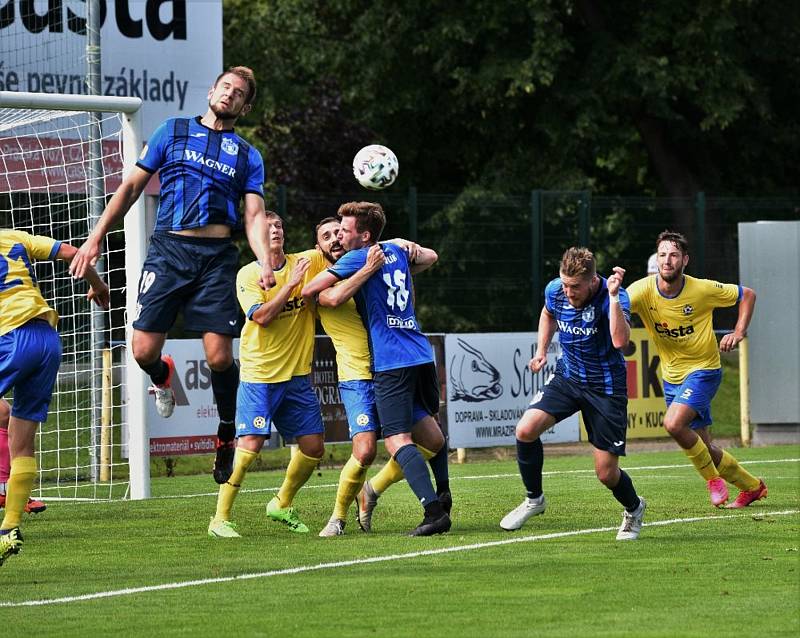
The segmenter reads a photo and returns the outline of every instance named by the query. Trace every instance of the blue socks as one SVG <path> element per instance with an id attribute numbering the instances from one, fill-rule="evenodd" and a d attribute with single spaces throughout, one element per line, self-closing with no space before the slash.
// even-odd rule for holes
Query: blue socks
<path id="1" fill-rule="evenodd" d="M 428 462 L 431 468 L 436 484 L 436 493 L 439 494 L 449 491 L 449 476 L 448 457 L 447 453 L 448 447 L 446 441 L 442 447 Z"/>
<path id="2" fill-rule="evenodd" d="M 407 481 L 412 490 L 419 500 L 422 505 L 426 507 L 434 502 L 438 502 L 437 496 L 432 485 L 427 465 L 419 451 L 414 444 L 409 444 L 398 449 L 394 456 L 395 461 L 400 465 Z"/>
<path id="3" fill-rule="evenodd" d="M 620 478 L 616 486 L 610 489 L 614 496 L 625 508 L 630 513 L 634 512 L 639 507 L 640 501 L 632 482 L 629 476 L 622 470 L 620 470 Z"/>
<path id="4" fill-rule="evenodd" d="M 231 441 L 235 436 L 235 429 L 234 425 L 236 409 L 236 400 L 239 381 L 239 369 L 234 361 L 228 369 L 221 372 L 211 371 L 210 378 L 213 392 L 217 405 L 218 414 L 221 422 L 218 434 L 219 438 L 224 441 Z M 223 428 L 223 424 L 228 427 Z"/>
<path id="5" fill-rule="evenodd" d="M 532 442 L 527 442 L 516 439 L 518 465 L 521 477 L 529 498 L 537 498 L 542 495 L 543 444 L 540 439 Z"/>

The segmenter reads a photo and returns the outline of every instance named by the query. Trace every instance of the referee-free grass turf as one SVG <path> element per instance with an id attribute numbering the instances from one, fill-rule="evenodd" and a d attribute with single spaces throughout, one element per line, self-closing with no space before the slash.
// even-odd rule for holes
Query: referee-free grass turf
<path id="1" fill-rule="evenodd" d="M 544 486 L 549 503 L 547 511 L 513 534 L 501 531 L 497 523 L 524 495 L 513 460 L 451 465 L 454 527 L 448 535 L 414 539 L 404 535 L 420 521 L 420 509 L 404 482 L 382 496 L 374 517 L 375 534 L 362 534 L 351 515 L 345 536 L 323 540 L 315 535 L 331 514 L 338 471 L 322 470 L 298 495 L 294 504 L 313 533 L 300 536 L 265 518 L 264 506 L 282 480 L 281 471 L 250 473 L 233 511 L 242 539 L 210 539 L 205 530 L 214 508 L 216 487 L 209 476 L 162 478 L 153 481 L 153 499 L 143 502 L 53 503 L 43 515 L 24 518 L 25 548 L 0 567 L 0 600 L 4 605 L 201 581 L 177 589 L 141 590 L 91 600 L 58 602 L 40 606 L 0 607 L 2 636 L 144 635 L 151 636 L 442 636 L 783 636 L 800 634 L 800 447 L 778 447 L 732 450 L 751 472 L 766 479 L 770 497 L 742 511 L 712 509 L 703 483 L 681 452 L 637 452 L 622 460 L 641 495 L 649 501 L 645 528 L 637 542 L 615 542 L 622 509 L 593 475 L 591 453 L 546 458 Z"/>

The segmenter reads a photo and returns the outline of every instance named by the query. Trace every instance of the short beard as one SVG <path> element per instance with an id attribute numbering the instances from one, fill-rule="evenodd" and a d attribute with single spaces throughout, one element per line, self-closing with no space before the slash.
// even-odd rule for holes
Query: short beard
<path id="1" fill-rule="evenodd" d="M 669 276 L 664 276 L 659 270 L 659 275 L 663 281 L 668 283 L 672 283 L 678 280 L 683 274 L 683 269 L 677 269 Z"/>
<path id="2" fill-rule="evenodd" d="M 336 260 L 332 254 L 332 253 L 321 250 L 322 253 L 324 257 L 328 263 L 335 264 L 337 260 L 337 258 Z"/>
<path id="3" fill-rule="evenodd" d="M 209 105 L 209 107 L 218 119 L 225 121 L 235 122 L 241 114 L 241 109 L 239 113 L 234 114 L 227 110 L 220 107 L 216 105 Z"/>

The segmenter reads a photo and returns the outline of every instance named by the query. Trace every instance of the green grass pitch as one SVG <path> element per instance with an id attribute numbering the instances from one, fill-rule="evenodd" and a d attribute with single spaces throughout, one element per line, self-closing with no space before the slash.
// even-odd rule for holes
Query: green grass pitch
<path id="1" fill-rule="evenodd" d="M 281 481 L 281 471 L 250 473 L 233 511 L 242 539 L 211 539 L 205 533 L 215 502 L 216 487 L 209 475 L 153 479 L 153 499 L 139 502 L 52 503 L 44 514 L 24 518 L 25 548 L 0 567 L 0 624 L 2 636 L 140 635 L 145 636 L 673 636 L 798 636 L 800 632 L 800 454 L 798 445 L 733 450 L 751 472 L 767 480 L 769 497 L 742 511 L 712 509 L 703 483 L 679 451 L 632 453 L 622 462 L 649 505 L 641 538 L 635 542 L 614 541 L 622 509 L 593 475 L 591 455 L 546 456 L 544 483 L 549 509 L 516 533 L 502 532 L 498 520 L 521 500 L 523 492 L 514 461 L 483 461 L 451 466 L 454 526 L 449 535 L 411 539 L 405 534 L 420 521 L 420 510 L 405 482 L 384 494 L 374 515 L 374 534 L 361 533 L 351 513 L 344 536 L 325 540 L 316 536 L 331 513 L 339 470 L 323 469 L 298 495 L 294 504 L 313 533 L 300 536 L 265 518 L 264 507 Z"/>

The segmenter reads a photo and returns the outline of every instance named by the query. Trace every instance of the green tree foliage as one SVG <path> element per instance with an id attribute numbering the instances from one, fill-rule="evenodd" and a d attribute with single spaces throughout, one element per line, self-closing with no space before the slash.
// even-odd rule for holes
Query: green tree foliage
<path id="1" fill-rule="evenodd" d="M 656 0 L 646 3 L 591 0 L 373 0 L 370 4 L 353 0 L 224 0 L 225 63 L 252 65 L 259 81 L 260 98 L 245 130 L 263 150 L 271 189 L 278 183 L 290 186 L 290 225 L 305 229 L 335 208 L 335 197 L 323 204 L 300 194 L 337 191 L 362 198 L 349 172 L 352 155 L 365 143 L 385 143 L 397 153 L 401 167 L 398 184 L 373 198 L 386 198 L 391 220 L 405 219 L 404 195 L 411 184 L 424 193 L 450 193 L 436 206 L 420 207 L 420 237 L 440 251 L 440 263 L 421 293 L 421 312 L 427 329 L 487 330 L 502 324 L 509 329 L 529 328 L 535 317 L 512 310 L 528 292 L 531 261 L 529 191 L 537 189 L 673 198 L 655 217 L 661 229 L 671 224 L 692 236 L 694 195 L 701 190 L 713 195 L 799 195 L 800 87 L 791 72 L 800 64 L 800 3 L 781 0 Z M 632 237 L 631 211 L 611 204 L 592 220 L 593 246 L 605 267 L 639 241 L 635 264 L 650 250 L 649 240 Z M 545 231 L 558 241 L 544 246 L 548 278 L 564 246 L 574 242 L 576 196 L 545 210 Z M 709 206 L 709 227 L 718 228 L 724 213 Z M 484 298 L 487 310 L 477 314 L 464 301 Z M 305 233 L 292 249 L 308 247 Z"/>
<path id="2" fill-rule="evenodd" d="M 263 94 L 257 115 L 266 123 L 280 111 L 299 114 L 318 98 L 321 82 L 341 88 L 341 104 L 335 98 L 328 103 L 340 111 L 339 120 L 355 123 L 354 130 L 374 131 L 374 140 L 389 144 L 401 157 L 403 183 L 414 183 L 423 191 L 459 191 L 473 183 L 520 192 L 533 188 L 592 188 L 595 192 L 648 193 L 677 196 L 693 195 L 697 190 L 733 194 L 778 192 L 797 185 L 800 128 L 797 113 L 800 88 L 788 72 L 800 62 L 800 38 L 793 37 L 800 17 L 798 3 L 736 0 L 672 0 L 644 4 L 593 0 L 466 0 L 456 3 L 443 0 L 374 1 L 367 4 L 350 0 L 275 0 L 257 3 L 229 0 L 225 4 L 226 62 L 248 63 L 256 69 Z M 300 127 L 287 126 L 299 146 L 314 144 L 317 156 L 324 157 L 331 142 L 329 158 L 347 165 L 349 158 L 333 157 L 344 150 L 337 141 L 304 135 Z"/>

